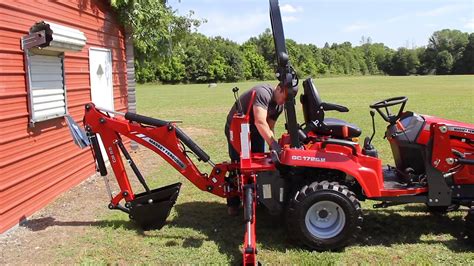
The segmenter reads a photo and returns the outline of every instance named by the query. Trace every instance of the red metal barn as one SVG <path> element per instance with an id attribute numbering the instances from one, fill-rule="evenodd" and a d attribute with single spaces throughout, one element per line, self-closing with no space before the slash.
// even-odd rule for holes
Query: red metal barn
<path id="1" fill-rule="evenodd" d="M 93 101 L 100 106 L 118 111 L 134 111 L 133 51 L 131 42 L 125 37 L 125 32 L 116 19 L 108 1 L 88 0 L 37 1 L 25 0 L 19 1 L 4 0 L 0 2 L 0 233 L 4 232 L 48 203 L 61 193 L 94 174 L 94 163 L 88 149 L 81 150 L 74 145 L 64 118 L 68 113 L 81 125 L 85 102 Z"/>

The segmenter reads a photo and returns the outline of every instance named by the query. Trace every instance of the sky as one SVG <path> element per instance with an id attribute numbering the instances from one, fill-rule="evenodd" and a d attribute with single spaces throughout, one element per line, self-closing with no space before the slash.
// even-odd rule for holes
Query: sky
<path id="1" fill-rule="evenodd" d="M 371 38 L 373 42 L 382 42 L 392 48 L 405 47 L 412 48 L 426 45 L 430 36 L 434 31 L 447 28 L 456 29 L 470 33 L 474 31 L 474 0 L 366 0 L 280 0 L 280 6 L 285 34 L 285 38 L 290 38 L 300 43 L 311 43 L 321 47 L 327 42 L 331 44 L 349 41 L 355 45 L 361 44 L 362 36 Z M 197 31 L 209 36 L 221 36 L 232 40 L 241 43 L 253 36 L 257 36 L 267 28 L 270 28 L 269 9 L 268 0 L 169 0 L 168 3 L 181 15 L 189 14 L 189 10 L 194 10 L 194 18 L 203 18 L 208 21 L 199 27 Z"/>

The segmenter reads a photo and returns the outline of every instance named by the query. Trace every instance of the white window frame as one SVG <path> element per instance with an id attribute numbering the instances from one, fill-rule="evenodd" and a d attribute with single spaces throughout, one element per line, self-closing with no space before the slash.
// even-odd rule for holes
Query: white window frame
<path id="1" fill-rule="evenodd" d="M 36 48 L 25 49 L 25 60 L 27 85 L 28 103 L 29 123 L 31 127 L 34 127 L 37 122 L 45 121 L 69 115 L 68 109 L 67 98 L 67 90 L 65 80 L 64 54 L 64 52 L 50 52 L 42 51 Z M 30 57 L 33 55 L 55 56 L 60 58 L 61 62 L 63 90 L 65 108 L 64 112 L 59 113 L 55 113 L 39 118 L 35 117 L 34 102 L 34 97 L 32 92 L 33 84 L 31 73 L 31 61 Z"/>
<path id="2" fill-rule="evenodd" d="M 52 119 L 69 115 L 67 101 L 67 91 L 65 79 L 64 51 L 79 52 L 86 45 L 87 39 L 84 33 L 77 29 L 54 23 L 46 21 L 39 21 L 30 28 L 29 34 L 21 38 L 21 46 L 24 53 L 25 78 L 28 98 L 29 124 L 32 128 L 38 122 Z M 32 64 L 31 59 L 32 55 L 51 56 L 59 57 L 62 82 L 62 93 L 64 105 L 64 110 L 54 110 L 46 115 L 37 116 L 35 112 L 35 105 L 34 101 L 35 97 L 33 91 L 32 70 Z M 54 103 L 55 99 L 49 98 L 43 106 L 49 111 L 53 108 L 60 109 L 57 107 L 48 108 L 48 103 Z M 61 95 L 60 92 L 52 95 Z"/>

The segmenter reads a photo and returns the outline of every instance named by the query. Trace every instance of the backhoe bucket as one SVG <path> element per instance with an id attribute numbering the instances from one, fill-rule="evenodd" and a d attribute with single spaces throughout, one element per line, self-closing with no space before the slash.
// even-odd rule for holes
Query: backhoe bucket
<path id="1" fill-rule="evenodd" d="M 168 216 L 169 216 L 171 209 L 175 203 L 179 193 L 181 185 L 181 182 L 166 186 L 152 190 L 151 189 L 150 193 L 146 192 L 135 195 L 135 199 L 131 201 L 130 214 L 130 218 L 144 230 L 161 229 L 164 225 Z"/>

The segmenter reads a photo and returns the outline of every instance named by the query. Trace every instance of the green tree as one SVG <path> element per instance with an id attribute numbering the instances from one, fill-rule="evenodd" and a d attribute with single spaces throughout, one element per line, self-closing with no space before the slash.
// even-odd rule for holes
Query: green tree
<path id="1" fill-rule="evenodd" d="M 461 59 L 457 61 L 458 64 L 456 68 L 457 72 L 457 73 L 466 74 L 474 74 L 474 33 L 470 33 L 468 40 L 468 43 L 465 48 L 462 55 Z"/>
<path id="2" fill-rule="evenodd" d="M 175 13 L 170 6 L 166 6 L 166 0 L 111 0 L 111 4 L 115 9 L 118 14 L 119 18 L 126 27 L 131 31 L 134 43 L 135 49 L 140 52 L 145 54 L 158 53 L 162 55 L 168 51 L 172 43 L 180 40 L 194 27 L 198 27 L 203 21 L 192 18 L 192 12 L 187 16 L 180 16 Z"/>
<path id="3" fill-rule="evenodd" d="M 219 55 L 217 55 L 209 65 L 208 72 L 208 80 L 213 81 L 225 81 L 226 79 L 226 68 L 228 67 L 225 62 L 225 58 Z"/>
<path id="4" fill-rule="evenodd" d="M 362 44 L 361 49 L 364 54 L 365 63 L 370 74 L 376 74 L 379 72 L 376 60 L 376 55 L 372 46 L 370 43 L 367 43 L 363 45 Z"/>
<path id="5" fill-rule="evenodd" d="M 152 82 L 157 80 L 157 65 L 153 64 L 152 62 L 143 60 L 141 61 L 136 60 L 135 63 L 135 77 L 138 83 Z"/>
<path id="6" fill-rule="evenodd" d="M 185 67 L 182 61 L 182 56 L 177 53 L 173 53 L 173 55 L 169 57 L 164 58 L 161 63 L 158 64 L 157 69 L 157 76 L 160 81 L 171 83 L 177 83 L 183 81 L 186 74 Z"/>
<path id="7" fill-rule="evenodd" d="M 257 79 L 262 80 L 266 78 L 270 78 L 272 72 L 269 67 L 265 59 L 262 55 L 258 53 L 258 47 L 253 43 L 247 42 L 242 45 L 241 48 L 244 58 L 244 75 L 246 79 Z"/>
<path id="8" fill-rule="evenodd" d="M 405 48 L 399 48 L 392 58 L 393 69 L 391 74 L 398 75 L 408 75 L 417 73 L 417 70 L 420 65 L 420 62 L 416 51 Z"/>
<path id="9" fill-rule="evenodd" d="M 183 64 L 185 65 L 185 69 L 186 75 L 185 80 L 189 82 L 195 82 L 199 83 L 203 82 L 207 82 L 209 78 L 209 65 L 211 60 L 212 52 L 211 42 L 209 38 L 201 34 L 197 33 L 194 33 L 185 38 L 182 44 L 184 51 L 185 57 L 184 55 Z"/>
<path id="10" fill-rule="evenodd" d="M 270 29 L 268 27 L 264 32 L 257 37 L 253 37 L 248 40 L 248 42 L 253 43 L 257 46 L 259 54 L 261 54 L 265 59 L 266 63 L 272 68 L 270 69 L 275 69 L 276 65 L 275 50 L 274 46 L 272 33 Z"/>
<path id="11" fill-rule="evenodd" d="M 226 65 L 225 72 L 226 79 L 220 81 L 226 81 L 230 82 L 242 80 L 244 79 L 244 57 L 239 45 L 236 43 L 227 39 L 222 38 L 218 37 L 214 40 L 217 42 L 215 47 L 216 53 L 224 57 Z"/>
<path id="12" fill-rule="evenodd" d="M 178 82 L 181 76 L 183 79 L 181 56 L 173 55 L 174 49 L 174 44 L 177 44 L 190 33 L 191 29 L 199 26 L 203 21 L 192 18 L 193 12 L 186 16 L 181 16 L 177 14 L 167 5 L 165 0 L 111 0 L 111 4 L 118 15 L 119 19 L 133 38 L 135 53 L 135 66 L 137 79 L 139 82 L 154 81 L 159 78 L 164 79 L 163 81 Z"/>
<path id="13" fill-rule="evenodd" d="M 448 74 L 450 73 L 454 63 L 454 59 L 452 55 L 446 50 L 442 50 L 444 51 L 439 52 L 436 57 L 437 73 L 440 74 Z"/>
<path id="14" fill-rule="evenodd" d="M 469 41 L 469 35 L 458 30 L 444 29 L 439 31 L 434 32 L 430 38 L 424 59 L 426 60 L 423 64 L 429 67 L 442 74 L 445 74 L 447 70 L 446 60 L 450 60 L 446 53 L 447 52 L 450 54 L 453 62 L 453 64 L 449 70 L 449 72 L 454 65 L 456 69 L 453 69 L 455 73 L 460 72 L 463 67 L 461 63 L 457 63 L 463 56 L 464 51 Z M 443 66 L 438 65 L 438 63 L 443 63 Z M 439 55 L 442 51 L 443 55 Z"/>

